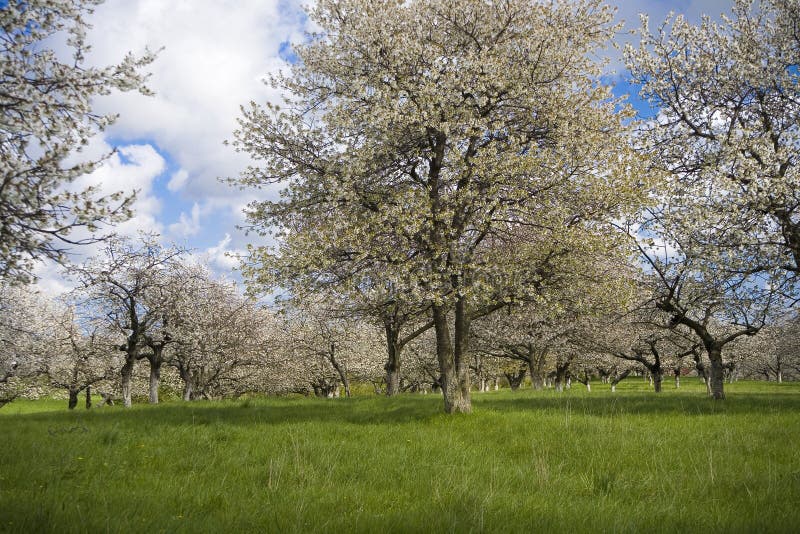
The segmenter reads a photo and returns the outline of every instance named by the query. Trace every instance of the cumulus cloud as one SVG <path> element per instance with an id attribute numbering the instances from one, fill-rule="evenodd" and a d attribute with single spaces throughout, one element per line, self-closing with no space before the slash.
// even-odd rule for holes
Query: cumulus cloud
<path id="1" fill-rule="evenodd" d="M 133 207 L 135 215 L 129 220 L 115 227 L 114 231 L 120 235 L 133 236 L 141 231 L 162 233 L 163 226 L 159 221 L 161 201 L 154 191 L 154 182 L 166 169 L 166 160 L 151 144 L 133 144 L 118 147 L 94 172 L 81 177 L 71 184 L 71 189 L 82 190 L 88 187 L 96 187 L 99 195 L 105 196 L 121 191 L 127 196 L 133 194 L 137 195 Z M 112 152 L 112 148 L 100 139 L 94 139 L 89 152 L 96 154 Z"/>
<path id="2" fill-rule="evenodd" d="M 244 254 L 244 250 L 237 250 L 230 248 L 232 240 L 230 234 L 226 234 L 222 240 L 214 246 L 209 248 L 205 251 L 205 255 L 209 263 L 213 266 L 227 271 L 231 271 L 239 266 L 239 257 Z"/>
<path id="3" fill-rule="evenodd" d="M 185 212 L 181 213 L 178 222 L 169 226 L 170 233 L 179 237 L 189 237 L 197 234 L 201 230 L 200 217 L 200 205 L 195 202 L 191 210 L 191 214 L 187 216 Z"/>
<path id="4" fill-rule="evenodd" d="M 241 106 L 251 101 L 264 102 L 277 97 L 263 82 L 266 76 L 286 66 L 280 55 L 281 44 L 288 40 L 301 41 L 305 17 L 297 1 L 241 0 L 236 1 L 200 0 L 165 2 L 158 0 L 109 0 L 97 9 L 93 19 L 94 29 L 89 37 L 94 48 L 90 59 L 100 64 L 114 63 L 128 51 L 163 48 L 148 70 L 152 72 L 148 85 L 156 94 L 152 98 L 133 93 L 116 94 L 97 100 L 101 111 L 120 112 L 120 118 L 110 131 L 112 136 L 131 139 L 151 138 L 176 161 L 182 170 L 172 178 L 170 191 L 176 191 L 185 185 L 183 193 L 192 200 L 213 196 L 236 196 L 238 192 L 217 181 L 218 177 L 235 176 L 247 163 L 246 158 L 223 145 L 223 141 L 232 138 Z"/>
<path id="5" fill-rule="evenodd" d="M 167 185 L 168 190 L 172 192 L 176 192 L 180 190 L 185 186 L 187 182 L 189 177 L 189 173 L 184 169 L 180 169 L 171 176 L 170 180 Z"/>

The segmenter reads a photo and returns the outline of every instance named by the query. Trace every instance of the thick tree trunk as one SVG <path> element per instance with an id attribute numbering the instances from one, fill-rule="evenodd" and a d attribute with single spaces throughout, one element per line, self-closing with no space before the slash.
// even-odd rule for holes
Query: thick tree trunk
<path id="1" fill-rule="evenodd" d="M 524 379 L 526 372 L 524 368 L 515 373 L 514 372 L 504 373 L 504 375 L 506 378 L 512 391 L 517 391 L 521 385 Z"/>
<path id="2" fill-rule="evenodd" d="M 675 385 L 676 389 L 680 388 L 680 371 L 675 371 L 675 376 L 674 374 L 675 381 Z"/>
<path id="3" fill-rule="evenodd" d="M 178 362 L 177 368 L 180 376 L 184 384 L 183 387 L 183 393 L 182 397 L 184 401 L 189 401 L 193 400 L 194 388 L 194 382 L 192 378 L 191 370 L 181 362 Z"/>
<path id="4" fill-rule="evenodd" d="M 528 364 L 531 381 L 531 387 L 535 390 L 542 390 L 544 387 L 544 380 L 543 369 L 541 363 L 535 354 L 534 350 L 529 347 L 528 356 Z"/>
<path id="5" fill-rule="evenodd" d="M 471 400 L 468 388 L 463 387 L 469 384 L 468 366 L 466 361 L 462 362 L 456 359 L 456 351 L 453 344 L 446 309 L 441 306 L 434 306 L 432 310 L 434 326 L 436 337 L 436 351 L 441 375 L 440 381 L 444 402 L 445 413 L 467 413 L 471 411 Z M 465 324 L 462 304 L 460 314 L 457 310 L 456 329 L 456 338 L 459 344 L 459 359 L 463 352 L 466 339 L 459 339 L 465 332 L 465 325 L 468 333 L 468 320 Z"/>
<path id="6" fill-rule="evenodd" d="M 388 349 L 389 355 L 389 359 L 383 367 L 386 371 L 386 396 L 391 397 L 400 393 L 400 346 L 389 344 Z"/>
<path id="7" fill-rule="evenodd" d="M 532 389 L 539 391 L 544 389 L 544 378 L 540 375 L 542 374 L 534 373 L 531 376 L 531 385 Z"/>
<path id="8" fill-rule="evenodd" d="M 67 391 L 69 392 L 68 409 L 72 410 L 77 406 L 78 402 L 78 398 L 80 391 L 79 389 L 73 389 L 71 388 Z"/>
<path id="9" fill-rule="evenodd" d="M 193 397 L 194 387 L 193 383 L 191 378 L 184 378 L 183 399 L 185 401 L 191 401 Z"/>
<path id="10" fill-rule="evenodd" d="M 566 379 L 567 367 L 557 366 L 555 381 L 555 390 L 560 393 L 564 391 Z"/>
<path id="11" fill-rule="evenodd" d="M 128 357 L 121 370 L 121 383 L 123 402 L 124 407 L 129 408 L 132 404 L 132 381 L 133 371 L 135 363 L 135 359 Z"/>
<path id="12" fill-rule="evenodd" d="M 385 327 L 388 359 L 384 367 L 386 374 L 386 385 L 387 383 L 386 396 L 392 396 L 396 395 L 401 391 L 400 386 L 401 372 L 400 368 L 401 362 L 400 358 L 402 349 L 398 342 L 399 336 L 399 332 L 388 323 Z"/>
<path id="13" fill-rule="evenodd" d="M 466 308 L 466 304 L 464 300 L 459 300 L 455 308 L 454 357 L 460 394 L 461 403 L 461 407 L 459 411 L 466 413 L 471 412 L 471 380 L 469 362 L 469 335 L 471 322 Z"/>
<path id="14" fill-rule="evenodd" d="M 663 373 L 661 370 L 655 370 L 651 373 L 653 386 L 656 393 L 660 393 L 662 391 Z"/>
<path id="15" fill-rule="evenodd" d="M 782 383 L 782 371 L 778 370 L 776 377 L 777 383 Z"/>
<path id="16" fill-rule="evenodd" d="M 85 407 L 86 409 L 90 409 L 92 405 L 91 392 L 91 385 L 86 386 L 85 397 Z"/>
<path id="17" fill-rule="evenodd" d="M 721 400 L 725 398 L 724 389 L 724 369 L 722 359 L 721 348 L 715 347 L 708 349 L 708 353 L 711 364 L 711 381 L 710 379 L 711 396 L 716 400 Z"/>
<path id="18" fill-rule="evenodd" d="M 152 404 L 158 404 L 159 400 L 160 370 L 161 371 L 162 362 L 160 358 L 156 359 L 150 360 L 149 395 L 149 402 Z"/>

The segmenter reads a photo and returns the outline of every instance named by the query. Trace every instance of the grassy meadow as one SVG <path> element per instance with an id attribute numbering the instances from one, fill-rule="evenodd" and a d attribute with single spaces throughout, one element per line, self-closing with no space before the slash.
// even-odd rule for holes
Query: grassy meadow
<path id="1" fill-rule="evenodd" d="M 66 411 L 66 401 L 16 401 L 0 410 L 0 532 L 537 532 L 650 532 L 654 531 L 791 532 L 800 529 L 800 384 L 726 383 L 728 399 L 719 403 L 706 398 L 698 379 L 686 379 L 680 391 L 667 382 L 663 393 L 656 395 L 639 379 L 628 379 L 613 393 L 598 383 L 590 394 L 579 383 L 563 394 L 530 391 L 474 393 L 473 415 L 445 416 L 438 395 L 407 395 L 396 398 L 365 396 L 350 399 L 258 398 L 219 402 L 171 403 Z"/>

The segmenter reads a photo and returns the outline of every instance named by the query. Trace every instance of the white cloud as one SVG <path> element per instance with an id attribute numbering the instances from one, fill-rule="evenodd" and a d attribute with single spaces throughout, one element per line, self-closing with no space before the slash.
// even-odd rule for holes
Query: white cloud
<path id="1" fill-rule="evenodd" d="M 63 268 L 50 261 L 45 261 L 36 264 L 33 272 L 37 278 L 36 285 L 43 294 L 50 297 L 55 297 L 65 294 L 73 289 L 74 285 L 63 276 Z"/>
<path id="2" fill-rule="evenodd" d="M 208 248 L 205 253 L 209 263 L 215 267 L 226 271 L 230 271 L 238 267 L 240 263 L 238 257 L 244 254 L 244 250 L 236 250 L 229 247 L 232 241 L 230 234 L 226 234 L 225 236 L 216 246 Z"/>
<path id="3" fill-rule="evenodd" d="M 116 233 L 128 236 L 134 236 L 141 231 L 162 233 L 162 225 L 159 220 L 161 209 L 161 201 L 155 193 L 153 187 L 155 179 L 163 173 L 166 167 L 166 159 L 150 144 L 137 144 L 121 146 L 113 154 L 112 148 L 99 138 L 95 138 L 81 156 L 96 159 L 105 154 L 111 154 L 95 171 L 77 179 L 68 187 L 72 190 L 83 190 L 89 187 L 96 188 L 97 196 L 105 196 L 122 191 L 126 197 L 135 194 L 135 200 L 132 205 L 134 217 L 112 228 Z M 84 247 L 77 251 L 81 254 L 91 254 L 94 250 L 90 247 Z M 85 237 L 89 235 L 80 229 L 73 237 Z M 110 228 L 104 227 L 101 232 L 108 232 Z"/>
<path id="4" fill-rule="evenodd" d="M 261 82 L 267 74 L 276 72 L 286 64 L 278 57 L 281 43 L 291 38 L 299 39 L 302 34 L 303 15 L 297 1 L 259 0 L 181 0 L 169 2 L 158 0 L 110 0 L 98 8 L 93 18 L 94 28 L 90 36 L 93 46 L 92 60 L 100 64 L 116 63 L 127 51 L 140 52 L 147 46 L 153 49 L 164 47 L 148 70 L 153 73 L 147 85 L 157 94 L 152 98 L 133 93 L 115 94 L 98 100 L 99 110 L 120 113 L 120 119 L 108 132 L 117 138 L 153 139 L 193 179 L 187 183 L 177 174 L 170 190 L 174 191 L 184 184 L 183 194 L 193 200 L 211 196 L 237 196 L 239 192 L 217 181 L 218 177 L 235 176 L 248 162 L 246 157 L 223 145 L 223 141 L 232 138 L 241 106 L 252 100 L 264 102 L 277 96 Z"/>
<path id="5" fill-rule="evenodd" d="M 183 188 L 186 184 L 189 177 L 189 173 L 184 169 L 180 169 L 171 176 L 170 180 L 167 185 L 168 190 L 172 192 L 176 192 Z"/>
<path id="6" fill-rule="evenodd" d="M 178 222 L 170 225 L 169 229 L 171 234 L 181 237 L 189 237 L 197 234 L 201 228 L 200 221 L 200 205 L 195 202 L 192 208 L 190 217 L 184 212 L 181 213 Z"/>

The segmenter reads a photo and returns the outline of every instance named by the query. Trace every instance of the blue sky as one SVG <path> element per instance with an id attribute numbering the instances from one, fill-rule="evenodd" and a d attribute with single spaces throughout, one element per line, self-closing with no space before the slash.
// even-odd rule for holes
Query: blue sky
<path id="1" fill-rule="evenodd" d="M 106 0 L 91 17 L 89 63 L 104 65 L 118 62 L 128 51 L 140 53 L 146 48 L 163 49 L 148 70 L 152 73 L 148 85 L 156 94 L 152 98 L 130 93 L 105 96 L 96 101 L 97 111 L 121 114 L 117 122 L 94 141 L 89 154 L 102 154 L 115 147 L 118 151 L 98 171 L 82 180 L 84 184 L 100 184 L 105 191 L 139 189 L 135 218 L 119 227 L 120 233 L 132 235 L 141 230 L 158 231 L 166 242 L 176 242 L 194 249 L 196 254 L 204 256 L 219 273 L 229 273 L 237 263 L 225 253 L 240 253 L 255 236 L 247 236 L 235 227 L 243 223 L 242 208 L 255 197 L 253 192 L 240 192 L 217 179 L 236 175 L 249 161 L 222 143 L 232 138 L 241 104 L 274 100 L 278 97 L 261 81 L 294 59 L 289 43 L 302 41 L 308 22 L 298 0 Z M 638 12 L 647 13 L 656 24 L 671 10 L 695 21 L 702 12 L 716 17 L 731 8 L 729 0 L 617 0 L 618 16 L 628 30 L 639 26 Z M 43 266 L 39 271 L 45 290 L 58 291 L 67 287 L 53 266 Z M 623 76 L 620 57 L 615 53 L 609 67 L 609 80 Z M 629 92 L 631 88 L 621 83 L 614 92 L 618 94 Z M 257 193 L 274 196 L 274 190 Z"/>

